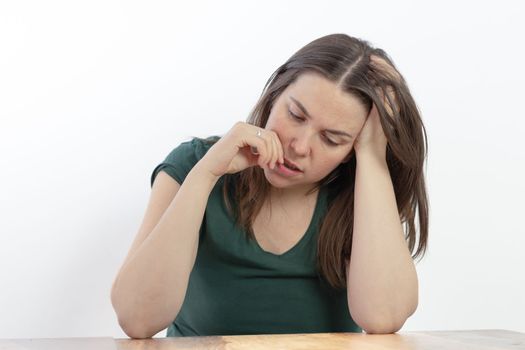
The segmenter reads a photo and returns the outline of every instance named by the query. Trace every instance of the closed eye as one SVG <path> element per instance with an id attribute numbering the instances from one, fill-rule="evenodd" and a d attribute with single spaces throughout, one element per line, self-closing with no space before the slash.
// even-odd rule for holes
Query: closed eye
<path id="1" fill-rule="evenodd" d="M 288 111 L 288 112 L 292 117 L 293 118 L 297 120 L 304 121 L 305 119 L 298 116 L 289 110 Z"/>
<path id="2" fill-rule="evenodd" d="M 299 122 L 301 122 L 305 120 L 305 118 L 300 117 L 295 114 L 289 110 L 288 111 L 289 115 L 294 119 Z M 327 137 L 325 135 L 325 142 L 330 145 L 333 146 L 338 146 L 339 144 L 335 142 L 334 142 Z"/>

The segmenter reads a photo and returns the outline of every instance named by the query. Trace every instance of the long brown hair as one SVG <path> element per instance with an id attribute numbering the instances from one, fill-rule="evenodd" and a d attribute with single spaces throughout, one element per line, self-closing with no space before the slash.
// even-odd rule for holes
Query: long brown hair
<path id="1" fill-rule="evenodd" d="M 274 103 L 281 93 L 303 73 L 307 71 L 317 72 L 336 84 L 344 91 L 356 96 L 370 112 L 373 103 L 377 106 L 382 126 L 387 140 L 386 160 L 393 184 L 398 209 L 408 245 L 413 258 L 422 257 L 426 251 L 428 231 L 428 202 L 423 171 L 428 146 L 426 132 L 417 107 L 402 76 L 398 73 L 392 61 L 382 49 L 372 47 L 367 41 L 342 34 L 333 34 L 316 39 L 299 50 L 273 73 L 267 82 L 259 99 L 246 122 L 264 128 Z M 311 192 L 326 186 L 329 191 L 328 209 L 319 229 L 317 249 L 318 269 L 329 284 L 335 288 L 346 288 L 346 271 L 345 260 L 350 258 L 352 245 L 356 160 L 353 149 L 346 161 L 341 164 L 315 186 Z M 249 238 L 255 239 L 252 224 L 270 192 L 270 185 L 265 178 L 263 168 L 251 167 L 236 174 L 224 174 L 223 194 L 226 205 L 231 214 L 235 216 L 237 224 L 245 230 Z M 395 105 L 393 119 L 383 102 L 382 96 L 388 97 L 387 90 L 394 93 Z M 395 75 L 370 60 L 371 55 L 379 57 L 388 63 L 395 71 Z M 415 219 L 417 213 L 419 221 L 419 239 L 417 243 Z M 230 200 L 235 204 L 233 209 Z"/>

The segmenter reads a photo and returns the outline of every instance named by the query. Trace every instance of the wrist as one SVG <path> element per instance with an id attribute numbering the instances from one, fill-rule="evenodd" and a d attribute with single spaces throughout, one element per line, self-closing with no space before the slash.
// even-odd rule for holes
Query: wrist
<path id="1" fill-rule="evenodd" d="M 379 161 L 384 161 L 386 164 L 386 149 L 382 151 L 375 150 L 371 148 L 363 148 L 361 149 L 356 149 L 355 151 L 356 159 L 357 161 L 362 160 L 367 160 L 371 159 Z"/>
<path id="2" fill-rule="evenodd" d="M 384 173 L 382 172 L 388 173 L 389 171 L 388 165 L 386 160 L 386 156 L 382 156 L 376 152 L 361 152 L 358 157 L 356 152 L 356 171 L 359 173 L 366 174 L 370 175 L 370 174 L 379 172 Z"/>
<path id="3" fill-rule="evenodd" d="M 197 163 L 191 170 L 188 174 L 188 176 L 199 178 L 199 181 L 204 182 L 205 185 L 209 185 L 212 189 L 216 183 L 219 179 L 220 177 L 203 168 Z"/>

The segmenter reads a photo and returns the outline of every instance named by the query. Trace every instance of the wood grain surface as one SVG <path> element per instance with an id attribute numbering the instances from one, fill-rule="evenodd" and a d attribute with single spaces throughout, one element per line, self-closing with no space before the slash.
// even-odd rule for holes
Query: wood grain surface
<path id="1" fill-rule="evenodd" d="M 164 350 L 197 349 L 205 350 L 218 349 L 225 349 L 229 350 L 242 349 L 256 350 L 263 349 L 325 349 L 368 350 L 372 349 L 383 350 L 393 349 L 404 350 L 468 350 L 525 349 L 525 333 L 516 332 L 507 330 L 466 330 L 464 331 L 435 331 L 401 332 L 396 334 L 382 335 L 376 335 L 352 333 L 320 333 L 298 334 L 218 336 L 140 339 L 115 339 L 107 337 L 89 338 L 12 339 L 0 339 L 0 350 L 88 350 Z"/>

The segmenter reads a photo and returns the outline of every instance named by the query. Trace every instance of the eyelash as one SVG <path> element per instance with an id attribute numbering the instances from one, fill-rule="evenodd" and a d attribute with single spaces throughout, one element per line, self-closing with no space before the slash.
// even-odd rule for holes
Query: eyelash
<path id="1" fill-rule="evenodd" d="M 289 110 L 288 111 L 289 115 L 293 118 L 298 121 L 304 121 L 304 118 L 299 117 Z M 331 146 L 338 146 L 338 144 L 332 141 L 325 136 L 325 139 L 328 145 L 329 144 Z"/>

